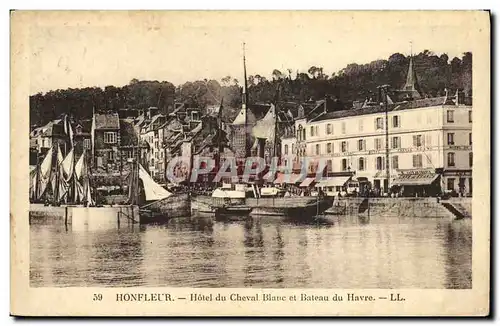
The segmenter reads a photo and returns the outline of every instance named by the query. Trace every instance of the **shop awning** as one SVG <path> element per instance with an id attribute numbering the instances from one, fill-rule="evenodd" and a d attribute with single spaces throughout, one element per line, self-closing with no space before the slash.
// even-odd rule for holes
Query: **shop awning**
<path id="1" fill-rule="evenodd" d="M 315 182 L 315 178 L 307 177 L 309 178 L 304 179 L 304 181 L 302 181 L 302 183 L 298 186 L 301 187 L 308 187 L 313 183 Z"/>
<path id="2" fill-rule="evenodd" d="M 280 173 L 274 182 L 276 184 L 293 184 L 301 182 L 305 178 L 303 175 L 299 174 L 286 174 Z"/>
<path id="3" fill-rule="evenodd" d="M 397 178 L 394 180 L 393 184 L 402 186 L 409 185 L 415 186 L 418 185 L 429 185 L 433 183 L 439 176 L 439 174 L 433 173 L 426 171 L 413 171 L 409 173 L 403 173 L 399 174 Z"/>
<path id="4" fill-rule="evenodd" d="M 325 187 L 344 186 L 346 182 L 350 179 L 350 176 L 341 176 L 337 177 L 331 177 L 320 180 L 316 186 L 320 188 Z"/>

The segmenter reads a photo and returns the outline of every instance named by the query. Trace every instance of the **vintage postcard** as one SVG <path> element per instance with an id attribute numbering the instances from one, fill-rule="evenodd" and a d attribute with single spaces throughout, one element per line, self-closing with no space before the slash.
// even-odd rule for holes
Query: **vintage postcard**
<path id="1" fill-rule="evenodd" d="M 488 316 L 490 309 L 490 12 L 481 11 L 11 11 L 11 314 L 23 316 Z"/>

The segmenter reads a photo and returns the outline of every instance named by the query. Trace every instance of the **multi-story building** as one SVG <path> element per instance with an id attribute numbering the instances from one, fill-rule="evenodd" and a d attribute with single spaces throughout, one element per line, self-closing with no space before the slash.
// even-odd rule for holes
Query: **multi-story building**
<path id="1" fill-rule="evenodd" d="M 118 113 L 114 112 L 108 113 L 96 113 L 93 115 L 91 136 L 93 141 L 92 148 L 94 166 L 98 169 L 115 170 L 119 170 L 118 162 L 120 142 L 120 122 Z"/>
<path id="2" fill-rule="evenodd" d="M 64 154 L 68 152 L 67 146 L 68 146 L 67 142 L 68 138 L 64 130 L 63 119 L 57 119 L 47 123 L 47 124 L 40 127 L 34 128 L 30 133 L 30 148 L 34 151 L 38 152 L 42 157 L 51 148 L 58 142 Z"/>
<path id="3" fill-rule="evenodd" d="M 389 98 L 387 108 L 388 136 L 388 146 L 386 150 L 386 106 L 382 104 L 366 104 L 359 108 L 335 111 L 328 111 L 327 106 L 311 115 L 295 121 L 295 137 L 285 137 L 282 141 L 282 156 L 297 161 L 304 157 L 326 160 L 326 169 L 329 176 L 338 173 L 348 173 L 370 181 L 375 189 L 386 192 L 390 186 L 399 185 L 409 187 L 423 186 L 416 193 L 426 194 L 426 187 L 439 187 L 443 190 L 467 194 L 472 194 L 472 105 L 465 104 L 465 100 L 457 90 L 455 96 L 450 96 L 447 91 L 446 96 L 431 98 L 409 99 L 394 103 Z M 415 76 L 410 65 L 409 74 Z M 386 163 L 387 157 L 389 162 L 387 175 Z M 410 91 L 415 94 L 415 88 Z M 404 89 L 409 89 L 407 84 Z"/>
<path id="4" fill-rule="evenodd" d="M 74 128 L 73 139 L 76 157 L 78 158 L 83 152 L 85 150 L 87 154 L 86 157 L 91 158 L 92 149 L 91 128 L 91 124 L 92 124 L 91 120 L 83 120 L 78 122 Z"/>

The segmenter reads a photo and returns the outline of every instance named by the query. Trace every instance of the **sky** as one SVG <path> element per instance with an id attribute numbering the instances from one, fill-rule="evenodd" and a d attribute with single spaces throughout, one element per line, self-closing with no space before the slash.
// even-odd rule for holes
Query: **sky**
<path id="1" fill-rule="evenodd" d="M 269 78 L 274 68 L 283 72 L 290 68 L 294 75 L 297 70 L 305 72 L 313 65 L 323 67 L 326 74 L 338 71 L 350 63 L 362 64 L 379 59 L 387 59 L 392 53 L 417 53 L 427 49 L 439 54 L 446 53 L 450 59 L 470 50 L 468 32 L 473 23 L 469 17 L 451 12 L 412 12 L 271 12 L 214 12 L 106 12 L 40 13 L 29 22 L 30 68 L 30 93 L 44 92 L 55 89 L 113 85 L 122 86 L 129 83 L 131 79 L 169 81 L 176 85 L 205 78 L 219 80 L 227 74 L 241 81 L 243 77 L 242 60 L 243 49 L 242 42 L 246 43 L 247 75 L 261 74 Z"/>

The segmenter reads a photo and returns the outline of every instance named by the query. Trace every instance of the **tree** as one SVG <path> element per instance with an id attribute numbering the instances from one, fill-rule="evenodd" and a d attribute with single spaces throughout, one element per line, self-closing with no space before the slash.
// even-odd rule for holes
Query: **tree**
<path id="1" fill-rule="evenodd" d="M 272 75 L 273 79 L 277 80 L 281 80 L 283 77 L 283 76 L 282 72 L 277 69 L 274 69 L 272 73 Z"/>
<path id="2" fill-rule="evenodd" d="M 223 77 L 221 80 L 222 84 L 225 86 L 229 86 L 229 82 L 230 83 L 232 78 L 230 77 L 232 76 L 225 76 L 227 77 Z"/>
<path id="3" fill-rule="evenodd" d="M 110 85 L 103 88 L 97 87 L 89 87 L 77 89 L 60 89 L 31 95 L 29 99 L 31 125 L 42 125 L 66 113 L 78 119 L 91 119 L 93 111 L 118 111 L 122 109 L 142 109 L 152 106 L 156 106 L 163 110 L 173 106 L 174 101 L 179 101 L 204 108 L 208 105 L 217 105 L 224 97 L 224 105 L 237 111 L 241 104 L 241 90 L 238 80 L 227 75 L 219 81 L 202 78 L 176 86 L 167 81 L 152 81 L 132 79 L 129 84 L 122 87 Z M 284 75 L 277 69 L 273 70 L 273 80 L 269 81 L 261 75 L 257 74 L 248 77 L 249 91 L 249 99 L 251 103 L 272 101 L 276 99 L 276 91 L 279 85 L 279 99 L 285 101 L 302 101 L 323 99 L 327 96 L 332 95 L 338 98 L 339 103 L 344 103 L 347 107 L 354 101 L 376 96 L 377 85 L 388 84 L 394 89 L 399 89 L 405 84 L 410 58 L 400 53 L 394 53 L 385 60 L 375 60 L 366 64 L 351 63 L 329 77 L 325 75 L 322 67 L 311 66 L 306 73 L 297 71 L 295 80 L 290 78 L 291 69 L 287 69 L 288 74 L 287 81 L 283 82 Z M 427 50 L 413 56 L 413 64 L 423 96 L 431 96 L 442 93 L 444 89 L 462 89 L 472 95 L 472 52 L 466 52 L 460 57 L 455 57 L 450 60 L 447 54 L 436 54 Z"/>

